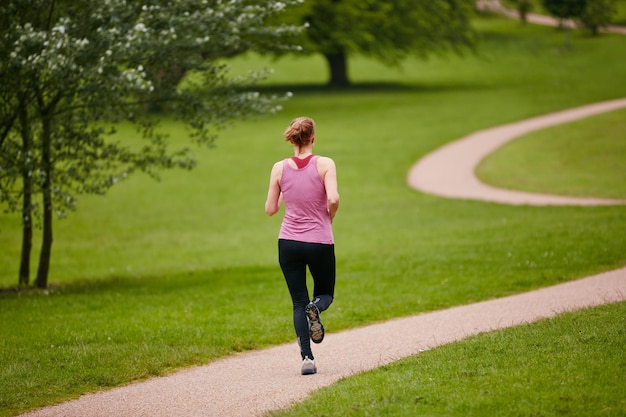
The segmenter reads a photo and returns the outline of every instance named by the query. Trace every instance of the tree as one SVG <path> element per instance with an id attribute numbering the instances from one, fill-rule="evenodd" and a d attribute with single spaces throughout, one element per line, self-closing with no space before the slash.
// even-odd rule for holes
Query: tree
<path id="1" fill-rule="evenodd" d="M 159 128 L 159 118 L 145 111 L 147 104 L 157 103 L 161 109 L 188 126 L 193 143 L 210 146 L 215 139 L 216 131 L 230 120 L 275 111 L 279 108 L 276 97 L 267 97 L 251 91 L 249 85 L 261 75 L 256 73 L 241 79 L 229 78 L 226 67 L 218 63 L 214 58 L 235 51 L 251 50 L 268 51 L 291 50 L 295 47 L 284 40 L 297 31 L 296 26 L 267 26 L 267 20 L 284 9 L 292 1 L 214 0 L 147 0 L 143 2 L 127 0 L 4 0 L 0 5 L 0 136 L 0 200 L 9 210 L 21 213 L 23 239 L 19 285 L 28 285 L 33 224 L 40 224 L 43 236 L 35 285 L 41 289 L 47 286 L 53 239 L 53 215 L 62 216 L 75 207 L 77 195 L 87 193 L 104 194 L 110 187 L 139 170 L 157 178 L 160 170 L 180 167 L 190 169 L 195 164 L 188 148 L 174 148 Z M 130 141 L 112 139 L 116 124 L 127 120 L 135 125 L 144 141 L 140 147 Z M 194 75 L 183 87 L 177 70 Z M 42 203 L 36 203 L 34 197 L 39 195 Z"/>
<path id="2" fill-rule="evenodd" d="M 560 19 L 563 21 L 567 19 L 573 19 L 581 16 L 586 6 L 587 0 L 541 0 L 544 7 L 551 15 Z M 569 29 L 567 24 L 564 25 L 566 40 L 566 46 L 569 50 L 570 44 Z"/>
<path id="3" fill-rule="evenodd" d="M 544 7 L 550 14 L 554 16 L 562 19 L 575 18 L 580 16 L 584 10 L 587 2 L 586 0 L 541 0 Z"/>
<path id="4" fill-rule="evenodd" d="M 284 15 L 285 22 L 306 24 L 305 39 L 301 41 L 303 45 L 303 53 L 309 54 L 320 53 L 326 58 L 330 74 L 329 84 L 337 86 L 349 85 L 347 62 L 348 56 L 358 53 L 372 57 L 390 65 L 395 65 L 408 55 L 415 55 L 424 58 L 433 53 L 441 53 L 452 50 L 458 52 L 475 45 L 476 35 L 471 27 L 469 19 L 473 9 L 474 0 L 396 0 L 388 1 L 366 0 L 310 0 Z"/>
<path id="5" fill-rule="evenodd" d="M 583 25 L 590 30 L 593 36 L 597 36 L 599 33 L 599 29 L 608 26 L 610 23 L 617 10 L 617 5 L 615 0 L 595 0 L 591 1 L 588 1 L 584 10 L 580 16 L 580 20 Z"/>
<path id="6" fill-rule="evenodd" d="M 523 24 L 527 24 L 527 16 L 530 11 L 532 8 L 532 1 L 530 0 L 514 0 L 515 5 L 516 5 L 520 20 Z"/>

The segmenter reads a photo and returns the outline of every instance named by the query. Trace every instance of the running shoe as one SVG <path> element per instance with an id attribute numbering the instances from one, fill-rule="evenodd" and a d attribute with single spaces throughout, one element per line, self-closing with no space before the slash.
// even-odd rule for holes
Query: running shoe
<path id="1" fill-rule="evenodd" d="M 310 302 L 305 309 L 305 311 L 309 325 L 310 338 L 313 342 L 318 344 L 322 342 L 324 338 L 324 328 L 321 321 L 320 316 L 320 312 L 316 305 Z"/>
<path id="2" fill-rule="evenodd" d="M 304 360 L 303 358 L 301 373 L 303 375 L 311 375 L 316 373 L 317 371 L 314 359 L 309 359 L 309 357 L 305 356 Z"/>

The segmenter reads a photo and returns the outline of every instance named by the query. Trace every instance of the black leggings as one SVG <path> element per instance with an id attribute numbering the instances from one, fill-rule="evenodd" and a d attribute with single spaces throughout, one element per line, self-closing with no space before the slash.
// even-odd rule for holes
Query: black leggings
<path id="1" fill-rule="evenodd" d="M 308 324 L 304 308 L 311 302 L 309 296 L 306 280 L 306 267 L 308 267 L 314 282 L 313 302 L 321 312 L 327 309 L 333 301 L 335 282 L 335 257 L 333 244 L 310 243 L 283 239 L 279 239 L 278 245 L 279 251 L 279 262 L 287 284 L 292 300 L 294 325 L 302 357 L 308 356 L 310 359 L 314 359 L 311 349 Z"/>

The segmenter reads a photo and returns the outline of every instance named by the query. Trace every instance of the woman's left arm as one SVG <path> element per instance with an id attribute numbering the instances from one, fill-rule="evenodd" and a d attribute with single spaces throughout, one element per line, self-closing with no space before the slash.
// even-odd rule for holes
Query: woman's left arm
<path id="1" fill-rule="evenodd" d="M 282 173 L 282 161 L 276 163 L 273 167 L 270 176 L 270 180 L 268 192 L 267 197 L 265 204 L 265 211 L 270 217 L 277 213 L 280 207 L 282 200 L 282 195 L 280 187 L 280 180 Z"/>

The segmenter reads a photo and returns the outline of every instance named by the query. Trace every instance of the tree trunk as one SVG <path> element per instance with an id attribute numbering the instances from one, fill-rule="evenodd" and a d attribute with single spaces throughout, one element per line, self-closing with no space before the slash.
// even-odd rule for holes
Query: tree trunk
<path id="1" fill-rule="evenodd" d="M 45 189 L 43 192 L 44 209 L 43 218 L 43 237 L 35 286 L 41 289 L 47 288 L 49 268 L 50 264 L 52 241 L 53 243 L 52 224 L 52 214 L 51 193 L 50 189 Z"/>
<path id="2" fill-rule="evenodd" d="M 32 221 L 32 184 L 27 185 L 25 184 L 31 180 L 24 177 L 24 191 L 22 217 L 22 243 L 20 260 L 19 279 L 19 287 L 28 286 L 30 281 L 30 257 L 32 249 L 32 238 L 33 234 Z"/>
<path id="3" fill-rule="evenodd" d="M 45 176 L 42 188 L 43 196 L 43 235 L 38 268 L 35 286 L 42 289 L 47 287 L 53 237 L 52 228 L 53 213 L 52 198 L 52 170 L 53 170 L 51 158 L 51 121 L 49 117 L 44 117 L 42 123 L 42 166 Z"/>
<path id="4" fill-rule="evenodd" d="M 20 105 L 19 117 L 20 121 L 22 142 L 22 152 L 24 156 L 24 162 L 22 168 L 23 194 L 22 217 L 22 243 L 20 260 L 19 279 L 18 284 L 20 287 L 29 285 L 30 277 L 30 257 L 32 249 L 32 237 L 33 233 L 32 212 L 32 185 L 31 164 L 29 161 L 29 156 L 32 152 L 32 140 L 25 103 L 21 102 Z"/>
<path id="5" fill-rule="evenodd" d="M 521 23 L 525 25 L 527 22 L 527 17 L 531 7 L 531 4 L 529 0 L 519 0 L 518 3 L 518 11 Z"/>
<path id="6" fill-rule="evenodd" d="M 350 85 L 350 82 L 348 78 L 347 67 L 347 58 L 345 53 L 342 50 L 341 52 L 330 54 L 325 54 L 326 59 L 329 67 L 330 75 L 329 85 L 331 86 L 342 87 Z"/>

